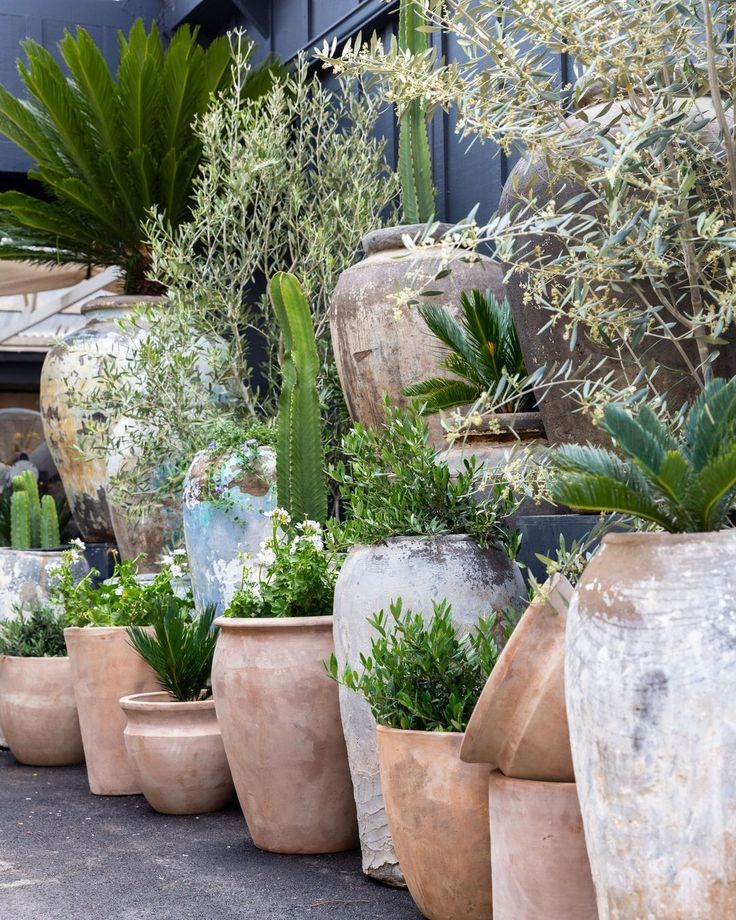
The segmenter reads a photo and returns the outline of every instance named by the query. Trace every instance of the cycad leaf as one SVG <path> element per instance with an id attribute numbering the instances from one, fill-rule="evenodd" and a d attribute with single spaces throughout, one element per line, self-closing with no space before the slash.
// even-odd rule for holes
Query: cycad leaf
<path id="1" fill-rule="evenodd" d="M 726 381 L 718 378 L 711 381 L 695 401 L 688 413 L 684 428 L 684 439 L 688 446 L 692 465 L 696 472 L 700 470 L 716 458 L 722 451 L 724 444 L 733 439 L 736 428 L 736 377 Z"/>
<path id="2" fill-rule="evenodd" d="M 568 474 L 562 473 L 552 478 L 549 487 L 550 494 L 555 502 L 582 511 L 605 512 L 636 516 L 652 522 L 667 530 L 673 529 L 673 521 L 654 500 L 629 486 L 601 475 L 580 473 Z"/>
<path id="3" fill-rule="evenodd" d="M 713 460 L 701 469 L 696 478 L 693 492 L 697 499 L 697 508 L 700 513 L 702 529 L 706 531 L 720 529 L 726 514 L 732 504 L 736 487 L 736 444 L 725 453 Z"/>
<path id="4" fill-rule="evenodd" d="M 432 414 L 460 406 L 474 403 L 481 396 L 481 389 L 469 383 L 447 378 L 432 378 L 405 388 L 404 395 L 418 399 L 425 404 L 424 414 Z"/>

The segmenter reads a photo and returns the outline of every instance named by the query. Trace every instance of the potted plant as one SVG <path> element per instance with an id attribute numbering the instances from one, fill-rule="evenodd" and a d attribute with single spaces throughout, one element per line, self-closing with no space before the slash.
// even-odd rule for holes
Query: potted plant
<path id="1" fill-rule="evenodd" d="M 639 524 L 637 532 L 608 534 L 584 571 L 569 608 L 567 629 L 566 694 L 574 766 L 600 918 L 643 915 L 697 918 L 728 915 L 732 908 L 731 857 L 723 841 L 736 800 L 727 765 L 734 757 L 736 742 L 723 708 L 736 689 L 735 582 L 736 534 L 728 522 L 736 497 L 736 378 L 712 380 L 682 419 L 642 405 L 636 413 L 615 403 L 605 408 L 601 428 L 612 438 L 615 450 L 573 445 L 561 447 L 551 455 L 555 475 L 549 486 L 552 497 L 577 509 L 618 512 Z"/>
<path id="2" fill-rule="evenodd" d="M 127 719 L 124 741 L 136 780 L 151 807 L 164 814 L 197 814 L 219 810 L 229 802 L 235 792 L 218 725 L 209 683 L 217 633 L 212 627 L 216 610 L 211 604 L 200 614 L 170 598 L 154 601 L 153 632 L 136 625 L 128 628 L 129 641 L 137 653 L 155 672 L 161 691 L 125 696 L 119 701 Z"/>
<path id="3" fill-rule="evenodd" d="M 513 558 L 518 546 L 517 535 L 507 527 L 506 518 L 516 506 L 507 489 L 499 482 L 491 481 L 476 458 L 465 459 L 462 469 L 453 476 L 446 459 L 427 442 L 429 437 L 417 406 L 386 411 L 384 425 L 379 430 L 358 425 L 343 441 L 345 459 L 332 472 L 339 485 L 347 520 L 336 532 L 336 537 L 351 548 L 340 572 L 335 591 L 334 616 L 335 651 L 340 668 L 358 668 L 362 655 L 369 655 L 372 633 L 367 617 L 400 596 L 412 610 L 429 611 L 434 600 L 446 597 L 452 608 L 455 627 L 469 627 L 490 610 L 514 606 L 525 593 L 523 578 Z M 391 884 L 401 881 L 384 814 L 375 737 L 375 722 L 366 701 L 340 687 L 340 707 L 355 792 L 365 873 Z"/>
<path id="4" fill-rule="evenodd" d="M 116 563 L 112 577 L 96 587 L 93 580 L 97 573 L 94 569 L 75 585 L 71 572 L 80 550 L 74 548 L 65 553 L 55 575 L 55 582 L 50 597 L 64 612 L 67 625 L 64 634 L 71 665 L 90 788 L 92 794 L 107 795 L 139 794 L 141 790 L 129 763 L 123 737 L 125 717 L 119 703 L 122 696 L 158 690 L 155 673 L 128 643 L 126 627 L 133 625 L 152 626 L 161 599 L 169 599 L 183 607 L 192 607 L 191 593 L 179 596 L 176 582 L 184 573 L 186 563 L 184 551 L 170 558 L 158 574 L 142 579 L 137 576 L 135 561 L 128 560 Z"/>
<path id="5" fill-rule="evenodd" d="M 37 603 L 27 607 L 17 607 L 12 618 L 0 621 L 0 720 L 10 751 L 18 762 L 33 766 L 64 766 L 83 762 L 84 757 L 69 660 L 66 656 L 63 619 L 49 606 Z"/>
<path id="6" fill-rule="evenodd" d="M 368 620 L 372 633 L 370 652 L 363 659 L 360 671 L 348 666 L 342 671 L 334 654 L 330 662 L 330 673 L 349 692 L 358 694 L 370 708 L 376 722 L 381 782 L 389 828 L 406 884 L 423 916 L 433 920 L 485 920 L 492 915 L 488 794 L 489 766 L 462 763 L 459 754 L 467 721 L 498 655 L 496 615 L 479 619 L 469 631 L 457 634 L 448 601 L 435 601 L 430 617 L 404 609 L 401 598 L 391 603 L 389 616 L 382 610 Z"/>

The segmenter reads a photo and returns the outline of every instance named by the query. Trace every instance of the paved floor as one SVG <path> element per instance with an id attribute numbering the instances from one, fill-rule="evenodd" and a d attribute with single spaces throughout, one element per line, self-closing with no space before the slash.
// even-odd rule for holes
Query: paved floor
<path id="1" fill-rule="evenodd" d="M 354 920 L 419 920 L 420 916 L 408 894 L 373 883 L 361 875 L 359 853 L 312 857 L 277 856 L 259 851 L 251 844 L 241 812 L 235 808 L 209 816 L 172 818 L 154 813 L 142 797 L 98 797 L 89 795 L 84 768 L 42 769 L 19 766 L 7 751 L 0 751 L 0 920 L 283 920 Z"/>

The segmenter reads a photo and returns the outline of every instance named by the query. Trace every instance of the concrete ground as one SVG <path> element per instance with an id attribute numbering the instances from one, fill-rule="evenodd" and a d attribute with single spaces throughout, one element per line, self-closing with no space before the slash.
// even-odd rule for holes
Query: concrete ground
<path id="1" fill-rule="evenodd" d="M 142 797 L 99 797 L 89 794 L 84 767 L 45 769 L 19 766 L 7 751 L 0 751 L 0 920 L 300 920 L 419 920 L 420 915 L 407 892 L 386 888 L 363 877 L 358 852 L 323 856 L 279 856 L 258 851 L 251 843 L 241 812 L 236 807 L 209 816 L 172 818 L 154 813 Z"/>

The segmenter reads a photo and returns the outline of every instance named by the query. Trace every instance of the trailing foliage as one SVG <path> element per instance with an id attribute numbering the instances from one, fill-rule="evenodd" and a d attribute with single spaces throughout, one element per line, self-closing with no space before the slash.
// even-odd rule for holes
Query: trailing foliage
<path id="1" fill-rule="evenodd" d="M 406 409 L 392 409 L 386 402 L 386 422 L 379 430 L 358 424 L 343 440 L 344 460 L 332 468 L 331 475 L 338 484 L 348 520 L 335 531 L 336 539 L 351 543 L 376 544 L 394 536 L 426 536 L 448 534 L 468 534 L 481 545 L 503 548 L 513 557 L 518 549 L 519 535 L 509 529 L 505 520 L 515 509 L 516 505 L 508 487 L 499 481 L 488 482 L 483 466 L 474 456 L 464 460 L 462 468 L 454 475 L 442 453 L 430 445 L 428 433 L 417 403 Z M 490 491 L 490 497 L 481 497 L 480 492 Z"/>
<path id="2" fill-rule="evenodd" d="M 0 257 L 50 263 L 78 262 L 98 266 L 121 266 L 127 293 L 157 292 L 161 286 L 146 282 L 151 257 L 141 227 L 152 207 L 157 207 L 167 225 L 174 227 L 189 214 L 192 180 L 199 163 L 202 146 L 190 125 L 207 106 L 211 95 L 229 84 L 231 56 L 227 39 L 217 38 L 203 48 L 197 41 L 197 32 L 185 26 L 177 30 L 165 48 L 155 23 L 147 34 L 141 19 L 136 21 L 127 37 L 119 32 L 119 65 L 114 77 L 103 55 L 87 31 L 79 26 L 75 37 L 67 32 L 58 47 L 68 75 L 51 53 L 30 38 L 21 43 L 27 59 L 17 65 L 28 96 L 19 100 L 0 86 L 0 132 L 24 150 L 34 162 L 29 175 L 42 183 L 47 200 L 11 190 L 0 195 Z"/>
<path id="3" fill-rule="evenodd" d="M 12 478 L 12 493 L 10 497 L 10 544 L 14 549 L 55 548 L 60 545 L 59 524 L 56 501 L 49 495 L 45 495 L 41 500 L 35 472 L 31 470 L 26 470 Z"/>
<path id="4" fill-rule="evenodd" d="M 612 438 L 619 453 L 589 446 L 569 445 L 560 447 L 550 455 L 556 474 L 550 482 L 550 492 L 555 501 L 581 510 L 616 512 L 644 520 L 671 532 L 698 532 L 719 530 L 724 526 L 736 499 L 736 377 L 728 381 L 717 379 L 710 382 L 691 407 L 679 429 L 670 418 L 661 419 L 645 404 L 635 415 L 620 406 L 610 405 L 605 408 L 602 426 Z"/>
<path id="5" fill-rule="evenodd" d="M 419 399 L 424 402 L 423 413 L 430 414 L 456 407 L 476 403 L 486 391 L 496 391 L 506 378 L 526 373 L 521 349 L 507 300 L 500 303 L 490 291 L 474 290 L 460 295 L 461 320 L 457 321 L 445 308 L 429 305 L 420 308 L 421 315 L 431 332 L 443 346 L 439 368 L 453 374 L 451 378 L 437 377 L 411 385 L 404 390 L 405 395 Z M 528 398 L 519 408 L 530 408 Z"/>
<path id="6" fill-rule="evenodd" d="M 319 372 L 319 360 L 309 306 L 298 281 L 293 275 L 279 272 L 271 279 L 269 290 L 274 312 L 280 325 L 283 345 L 281 364 L 281 391 L 279 401 L 277 455 L 278 503 L 296 521 L 308 518 L 323 524 L 327 517 L 328 505 L 317 377 Z"/>
<path id="7" fill-rule="evenodd" d="M 329 675 L 366 699 L 377 723 L 396 729 L 426 731 L 463 732 L 500 652 L 495 635 L 496 615 L 478 620 L 471 632 L 461 636 L 457 634 L 451 618 L 451 606 L 447 600 L 435 602 L 433 615 L 426 624 L 422 614 L 404 610 L 401 597 L 390 605 L 390 616 L 381 611 L 368 620 L 378 634 L 371 641 L 371 655 L 361 655 L 361 672 L 347 666 L 340 675 L 336 656 L 332 654 L 328 668 Z"/>
<path id="8" fill-rule="evenodd" d="M 212 688 L 208 687 L 218 631 L 213 625 L 217 607 L 212 604 L 205 607 L 201 614 L 171 597 L 156 597 L 151 604 L 152 635 L 140 626 L 129 626 L 128 633 L 130 644 L 155 672 L 160 687 L 171 695 L 173 699 L 181 702 L 194 701 L 210 696 Z"/>
<path id="9" fill-rule="evenodd" d="M 28 608 L 21 605 L 14 607 L 11 618 L 0 620 L 0 655 L 19 657 L 59 657 L 67 655 L 63 629 L 69 624 L 52 607 L 42 604 L 34 604 Z"/>
<path id="10" fill-rule="evenodd" d="M 322 529 L 318 522 L 309 520 L 293 523 L 286 510 L 278 508 L 270 513 L 273 525 L 272 534 L 262 545 L 259 553 L 254 559 L 246 558 L 243 570 L 243 580 L 224 615 L 231 617 L 296 617 L 332 615 L 335 585 L 341 560 L 332 549 L 325 547 Z"/>

